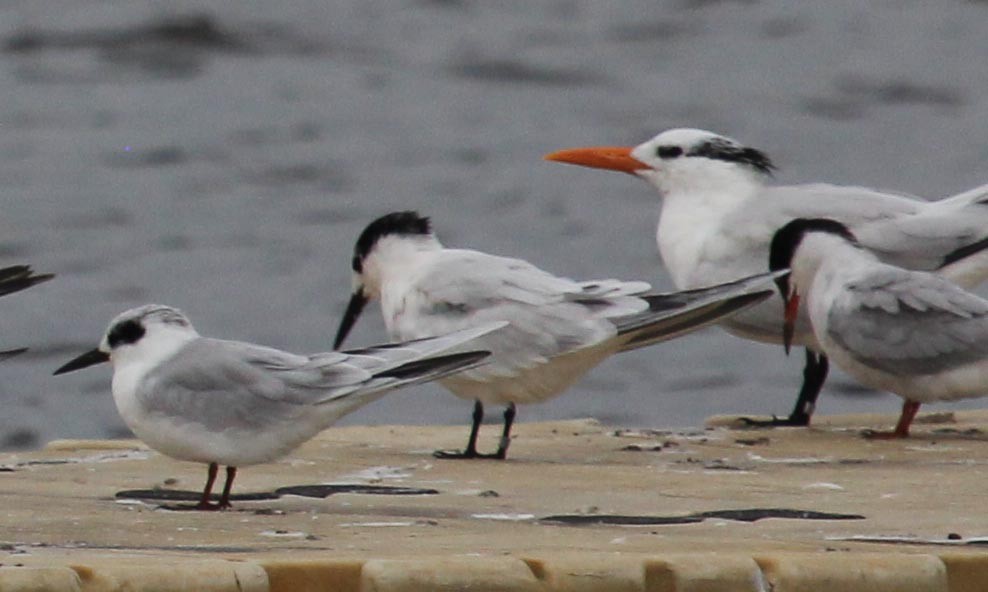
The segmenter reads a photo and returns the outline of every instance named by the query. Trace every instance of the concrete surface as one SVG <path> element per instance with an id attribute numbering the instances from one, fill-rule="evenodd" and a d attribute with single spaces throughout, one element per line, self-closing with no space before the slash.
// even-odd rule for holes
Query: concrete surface
<path id="1" fill-rule="evenodd" d="M 739 430 L 724 418 L 713 418 L 705 430 L 621 430 L 584 420 L 518 425 L 508 461 L 437 461 L 431 450 L 463 445 L 468 428 L 387 426 L 332 428 L 280 462 L 241 469 L 233 494 L 267 494 L 254 501 L 235 499 L 233 511 L 208 513 L 180 510 L 184 501 L 146 499 L 155 495 L 193 498 L 205 479 L 204 466 L 172 461 L 132 441 L 58 441 L 37 452 L 0 455 L 0 591 L 31 590 L 243 590 L 248 591 L 579 590 L 715 591 L 722 590 L 971 591 L 988 589 L 988 518 L 982 510 L 988 454 L 988 411 L 920 415 L 911 440 L 871 442 L 860 437 L 861 428 L 891 426 L 894 416 L 819 417 L 811 429 Z M 482 433 L 482 448 L 494 446 L 495 427 Z M 323 484 L 352 486 L 327 497 L 311 497 L 332 490 Z"/>

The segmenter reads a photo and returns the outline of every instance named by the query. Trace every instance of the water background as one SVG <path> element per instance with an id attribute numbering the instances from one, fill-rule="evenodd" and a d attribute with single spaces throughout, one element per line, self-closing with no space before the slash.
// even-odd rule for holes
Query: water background
<path id="1" fill-rule="evenodd" d="M 300 352 L 328 349 L 350 289 L 349 262 L 353 240 L 370 219 L 398 208 L 430 214 L 444 243 L 525 258 L 553 272 L 579 278 L 638 278 L 672 289 L 653 244 L 659 199 L 641 180 L 541 161 L 542 154 L 559 148 L 595 144 L 636 144 L 669 127 L 701 126 L 766 150 L 780 166 L 778 182 L 827 181 L 890 188 L 936 199 L 988 181 L 988 2 L 712 0 L 547 0 L 285 0 L 280 2 L 92 0 L 0 0 L 0 264 L 28 263 L 59 276 L 54 282 L 0 300 L 0 347 L 29 346 L 32 352 L 0 365 L 0 448 L 33 448 L 52 438 L 126 436 L 109 392 L 109 366 L 52 378 L 51 370 L 97 343 L 110 317 L 132 306 L 155 301 L 183 308 L 204 335 L 246 340 Z M 712 330 L 607 361 L 562 398 L 520 410 L 520 421 L 592 416 L 614 425 L 694 426 L 713 413 L 789 413 L 800 379 L 801 357 Z M 468 423 L 470 406 L 435 386 L 399 392 L 347 418 L 346 423 Z M 835 373 L 819 402 L 820 413 L 899 410 L 896 396 L 868 393 Z M 386 340 L 377 307 L 366 314 L 347 344 L 355 346 Z M 981 407 L 977 400 L 941 408 Z"/>

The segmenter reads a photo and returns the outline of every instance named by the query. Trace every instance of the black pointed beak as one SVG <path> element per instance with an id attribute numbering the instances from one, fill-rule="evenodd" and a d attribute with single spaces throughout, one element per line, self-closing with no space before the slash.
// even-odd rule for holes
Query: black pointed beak
<path id="1" fill-rule="evenodd" d="M 790 292 L 790 284 L 789 280 L 790 276 L 790 273 L 785 273 L 785 274 L 775 278 L 774 281 L 778 289 L 780 294 L 784 300 L 788 300 L 788 296 Z"/>
<path id="2" fill-rule="evenodd" d="M 334 350 L 339 348 L 356 322 L 369 299 L 364 295 L 363 290 L 358 288 L 352 295 L 341 322 L 336 335 L 333 346 Z"/>
<path id="3" fill-rule="evenodd" d="M 53 375 L 58 375 L 78 370 L 100 363 L 108 362 L 110 358 L 108 354 L 98 349 L 93 349 L 75 358 L 54 371 Z"/>

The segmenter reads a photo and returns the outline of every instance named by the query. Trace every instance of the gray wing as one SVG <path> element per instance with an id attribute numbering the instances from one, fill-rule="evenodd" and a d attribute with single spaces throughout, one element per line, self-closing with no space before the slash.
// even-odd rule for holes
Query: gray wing
<path id="1" fill-rule="evenodd" d="M 963 208 L 971 205 L 988 203 L 988 184 L 984 184 L 935 202 L 937 205 L 941 205 L 948 208 Z"/>
<path id="2" fill-rule="evenodd" d="M 477 347 L 494 353 L 486 364 L 471 375 L 513 376 L 524 369 L 539 365 L 560 354 L 599 343 L 617 334 L 611 319 L 644 311 L 649 304 L 637 295 L 651 287 L 645 282 L 624 282 L 612 279 L 580 282 L 552 275 L 525 261 L 463 250 L 447 250 L 415 281 L 403 304 L 405 314 L 394 322 L 396 336 L 405 338 L 455 330 L 494 321 L 508 322 L 510 326 L 478 340 Z"/>
<path id="3" fill-rule="evenodd" d="M 933 374 L 974 362 L 988 356 L 988 302 L 935 275 L 886 267 L 848 285 L 845 293 L 835 301 L 828 315 L 828 336 L 855 358 L 867 365 L 897 375 Z"/>
<path id="4" fill-rule="evenodd" d="M 372 378 L 367 370 L 344 363 L 346 356 L 341 354 L 313 364 L 310 358 L 239 342 L 200 338 L 191 342 L 174 356 L 148 374 L 139 386 L 138 395 L 149 412 L 193 419 L 213 430 L 221 430 L 233 427 L 250 428 L 261 427 L 276 419 L 289 420 L 305 413 L 308 407 L 339 388 L 349 388 Z"/>
<path id="5" fill-rule="evenodd" d="M 933 271 L 988 248 L 988 186 L 982 186 L 940 201 L 928 202 L 911 196 L 881 192 L 861 187 L 848 187 L 818 184 L 766 187 L 756 198 L 726 219 L 722 229 L 735 245 L 747 245 L 761 266 L 765 263 L 764 236 L 771 236 L 774 231 L 795 217 L 824 217 L 837 220 L 847 225 L 865 247 L 877 254 L 885 262 L 909 269 Z M 969 284 L 978 283 L 988 271 L 988 261 L 970 260 L 968 265 L 951 274 L 951 278 L 971 277 Z M 751 255 L 742 249 L 736 255 L 738 267 L 753 272 L 764 267 L 752 267 Z"/>
<path id="6" fill-rule="evenodd" d="M 864 188 L 822 185 L 767 186 L 741 207 L 728 212 L 718 226 L 716 234 L 704 242 L 705 251 L 699 254 L 697 267 L 687 277 L 681 278 L 683 287 L 699 287 L 714 282 L 728 281 L 766 271 L 768 258 L 769 238 L 780 228 L 795 218 L 827 217 L 840 221 L 854 230 L 863 225 L 914 213 L 924 207 L 924 202 L 904 196 L 878 192 Z"/>
<path id="7" fill-rule="evenodd" d="M 426 275 L 415 284 L 429 293 L 430 298 L 441 306 L 448 306 L 455 309 L 483 307 L 501 301 L 510 301 L 537 306 L 561 301 L 568 297 L 581 294 L 584 290 L 577 282 L 551 274 L 523 260 L 496 256 L 476 251 L 448 249 L 442 252 Z"/>
<path id="8" fill-rule="evenodd" d="M 910 269 L 931 271 L 955 263 L 959 260 L 977 253 L 988 246 L 988 206 L 980 201 L 962 208 L 942 206 L 933 203 L 919 214 L 872 222 L 852 229 L 862 244 L 875 253 L 885 262 Z"/>
<path id="9" fill-rule="evenodd" d="M 744 208 L 732 214 L 723 227 L 730 233 L 732 228 L 742 229 L 751 224 L 765 225 L 770 229 L 769 236 L 778 228 L 795 218 L 827 217 L 840 221 L 853 229 L 862 225 L 916 213 L 922 209 L 926 203 L 916 197 L 882 192 L 862 187 L 819 184 L 806 184 L 802 185 L 765 187 L 757 197 L 746 204 Z"/>
<path id="10" fill-rule="evenodd" d="M 523 260 L 496 256 L 469 250 L 447 250 L 426 275 L 416 282 L 416 288 L 425 295 L 438 313 L 451 313 L 468 314 L 473 311 L 500 306 L 541 307 L 563 303 L 575 303 L 591 312 L 594 317 L 604 318 L 644 311 L 647 305 L 636 296 L 646 292 L 652 287 L 647 282 L 606 279 L 579 282 L 551 274 Z"/>
<path id="11" fill-rule="evenodd" d="M 826 185 L 802 185 L 793 187 L 778 187 L 767 189 L 761 207 L 774 209 L 776 217 L 827 217 L 846 223 L 865 247 L 877 254 L 884 262 L 914 270 L 936 270 L 987 246 L 983 241 L 988 237 L 988 185 L 978 187 L 946 199 L 929 202 L 910 196 L 885 193 L 859 187 L 842 187 Z"/>
<path id="12" fill-rule="evenodd" d="M 402 343 L 345 352 L 332 352 L 303 356 L 247 343 L 203 338 L 193 341 L 149 374 L 139 387 L 139 394 L 149 411 L 169 415 L 191 417 L 213 429 L 221 430 L 230 427 L 254 427 L 266 425 L 273 419 L 292 419 L 310 411 L 312 406 L 347 400 L 347 406 L 354 408 L 377 398 L 380 394 L 403 385 L 435 379 L 474 365 L 486 356 L 486 352 L 472 351 L 444 356 L 444 350 L 467 345 L 477 337 L 498 329 L 503 325 L 489 324 L 471 330 L 410 343 Z"/>

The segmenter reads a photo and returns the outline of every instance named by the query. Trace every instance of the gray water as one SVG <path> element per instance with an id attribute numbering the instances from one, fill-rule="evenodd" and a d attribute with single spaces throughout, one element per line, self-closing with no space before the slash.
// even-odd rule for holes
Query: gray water
<path id="1" fill-rule="evenodd" d="M 587 279 L 604 276 L 647 279 L 660 289 L 672 289 L 653 245 L 658 199 L 647 185 L 632 177 L 542 162 L 541 155 L 557 148 L 596 144 L 636 144 L 669 127 L 701 127 L 730 135 L 770 153 L 781 167 L 778 182 L 825 181 L 890 188 L 936 198 L 988 181 L 988 6 L 987 2 L 712 0 L 635 1 L 327 0 L 157 2 L 132 0 L 0 0 L 0 264 L 28 263 L 58 275 L 55 281 L 0 300 L 0 348 L 30 346 L 30 353 L 0 365 L 0 448 L 33 447 L 53 438 L 126 435 L 109 393 L 109 366 L 52 378 L 53 368 L 96 344 L 109 319 L 126 308 L 153 301 L 184 308 L 202 334 L 251 341 L 300 352 L 328 349 L 350 287 L 349 260 L 354 239 L 369 220 L 388 211 L 413 208 L 431 216 L 444 243 L 528 259 L 556 273 Z M 592 416 L 615 425 L 693 426 L 712 413 L 789 413 L 799 382 L 801 359 L 712 330 L 609 360 L 561 398 L 521 410 L 519 420 Z M 467 423 L 470 405 L 432 386 L 399 392 L 347 418 L 348 423 Z M 899 409 L 897 397 L 866 392 L 837 373 L 820 399 L 820 413 Z M 353 346 L 386 340 L 376 307 L 366 314 L 348 343 Z M 977 400 L 944 408 L 982 405 Z"/>

